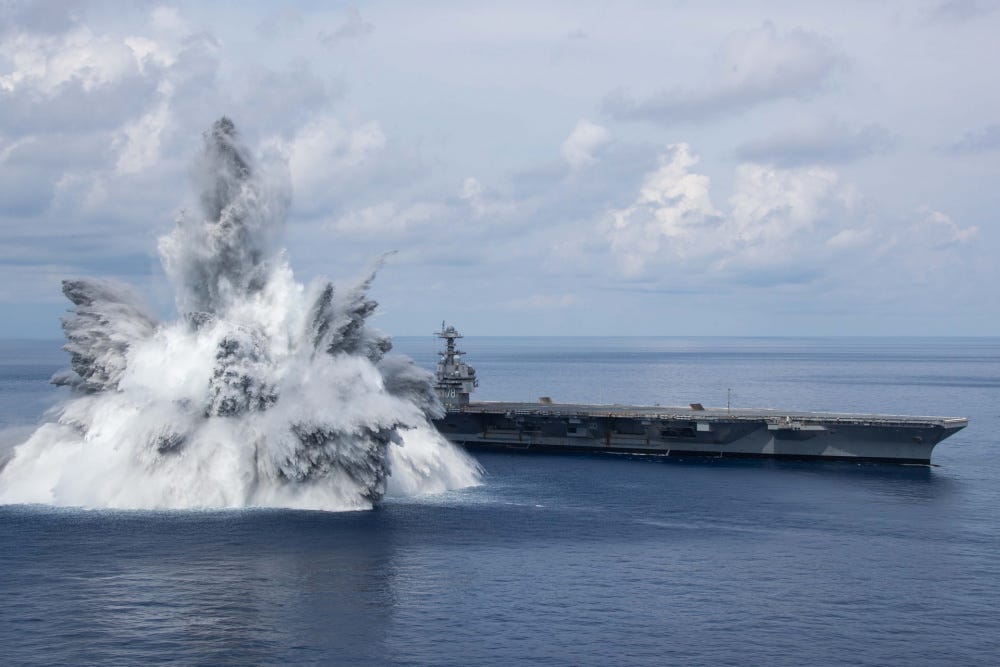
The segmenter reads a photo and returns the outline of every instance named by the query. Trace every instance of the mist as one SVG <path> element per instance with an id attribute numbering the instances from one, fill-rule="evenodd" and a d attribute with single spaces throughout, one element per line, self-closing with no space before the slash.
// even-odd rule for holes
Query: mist
<path id="1" fill-rule="evenodd" d="M 61 320 L 72 365 L 52 379 L 72 393 L 12 454 L 0 474 L 0 502 L 122 508 L 229 508 L 259 506 L 338 510 L 370 509 L 387 495 L 420 495 L 478 484 L 478 464 L 439 435 L 430 420 L 444 413 L 432 387 L 433 376 L 404 356 L 392 354 L 391 338 L 368 324 L 378 304 L 367 295 L 381 259 L 354 285 L 342 286 L 323 279 L 304 285 L 296 281 L 280 241 L 290 197 L 280 177 L 261 168 L 229 119 L 221 118 L 205 133 L 203 148 L 193 168 L 200 208 L 180 214 L 173 231 L 159 239 L 159 256 L 174 292 L 179 315 L 175 321 L 161 322 L 128 285 L 94 278 L 64 280 L 63 292 L 74 308 Z"/>

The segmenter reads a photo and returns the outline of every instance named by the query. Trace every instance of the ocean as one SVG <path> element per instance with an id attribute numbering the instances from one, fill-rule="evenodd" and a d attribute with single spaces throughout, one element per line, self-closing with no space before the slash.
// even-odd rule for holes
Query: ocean
<path id="1" fill-rule="evenodd" d="M 265 509 L 214 511 L 119 511 L 29 506 L 0 506 L 0 659 L 5 664 L 144 664 L 601 665 L 983 665 L 1000 661 L 1000 400 L 1000 338 L 505 338 L 469 337 L 460 341 L 480 379 L 478 399 L 687 404 L 970 417 L 970 426 L 936 447 L 932 467 L 845 463 L 504 453 L 475 454 L 485 472 L 481 486 L 418 498 L 389 498 L 372 511 L 335 513 Z M 58 341 L 2 341 L 0 345 L 0 457 L 27 434 L 62 394 L 46 381 L 68 363 Z M 439 340 L 428 338 L 396 338 L 396 349 L 432 368 Z"/>

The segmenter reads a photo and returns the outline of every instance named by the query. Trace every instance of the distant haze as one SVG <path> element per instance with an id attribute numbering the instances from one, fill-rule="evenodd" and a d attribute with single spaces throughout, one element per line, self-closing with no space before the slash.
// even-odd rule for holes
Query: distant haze
<path id="1" fill-rule="evenodd" d="M 301 282 L 328 273 L 345 280 L 361 275 L 371 258 L 396 250 L 372 286 L 378 327 L 396 335 L 428 335 L 445 319 L 471 335 L 995 335 L 999 329 L 1000 92 L 995 71 L 1000 59 L 1000 4 L 983 0 L 836 3 L 594 2 L 249 3 L 4 3 L 0 18 L 0 338 L 59 338 L 62 278 L 116 278 L 134 285 L 160 318 L 173 316 L 178 305 L 157 260 L 156 239 L 171 231 L 182 210 L 192 210 L 190 157 L 201 145 L 201 132 L 223 114 L 234 119 L 254 154 L 292 191 L 287 227 L 288 262 Z"/>

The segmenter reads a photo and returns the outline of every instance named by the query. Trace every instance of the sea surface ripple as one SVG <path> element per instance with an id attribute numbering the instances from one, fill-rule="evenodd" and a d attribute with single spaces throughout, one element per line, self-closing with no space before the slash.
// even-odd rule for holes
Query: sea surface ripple
<path id="1" fill-rule="evenodd" d="M 724 405 L 728 392 L 737 406 L 969 416 L 971 425 L 936 448 L 933 467 L 633 457 L 478 454 L 486 474 L 482 486 L 425 497 L 387 498 L 376 510 L 342 513 L 264 509 L 216 511 L 122 511 L 24 506 L 0 506 L 0 644 L 5 664 L 264 664 L 495 665 L 519 662 L 546 665 L 776 665 L 993 664 L 1000 653 L 1000 544 L 997 386 L 1000 382 L 1000 339 L 481 338 L 468 337 L 462 344 L 481 379 L 483 399 L 588 401 Z M 58 392 L 45 383 L 66 361 L 56 342 L 0 342 L 0 426 L 7 445 L 41 416 Z M 426 367 L 434 362 L 437 340 L 397 337 L 397 347 Z"/>

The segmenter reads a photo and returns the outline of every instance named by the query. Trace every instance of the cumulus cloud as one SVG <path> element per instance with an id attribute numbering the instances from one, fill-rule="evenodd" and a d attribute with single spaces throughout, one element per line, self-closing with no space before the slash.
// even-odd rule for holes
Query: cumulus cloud
<path id="1" fill-rule="evenodd" d="M 589 166 L 595 163 L 597 158 L 594 154 L 611 140 L 611 133 L 605 128 L 582 118 L 576 125 L 561 147 L 561 154 L 570 167 L 575 170 Z"/>
<path id="2" fill-rule="evenodd" d="M 286 146 L 306 203 L 323 204 L 324 174 L 344 192 L 372 177 L 371 160 L 387 143 L 378 124 L 356 119 L 348 123 L 326 120 L 342 90 L 335 79 L 316 74 L 304 61 L 292 59 L 274 69 L 250 61 L 233 60 L 223 68 L 227 45 L 202 25 L 192 25 L 182 11 L 171 7 L 155 6 L 140 20 L 111 21 L 87 3 L 70 3 L 60 10 L 52 3 L 42 3 L 49 9 L 34 17 L 13 6 L 0 8 L 0 196 L 5 203 L 0 218 L 0 250 L 40 267 L 35 272 L 0 268 L 0 281 L 10 287 L 5 298 L 38 298 L 39 284 L 59 299 L 56 276 L 102 273 L 151 273 L 148 249 L 159 225 L 168 225 L 188 180 L 187 156 L 205 124 L 230 109 L 250 132 Z M 31 238 L 16 230 L 33 229 Z"/>
<path id="3" fill-rule="evenodd" d="M 141 197 L 145 204 L 161 200 L 169 190 L 144 190 L 140 181 L 150 173 L 161 171 L 165 150 L 175 137 L 178 124 L 201 121 L 198 113 L 184 113 L 197 104 L 186 96 L 192 86 L 197 87 L 202 105 L 213 101 L 215 60 L 204 47 L 207 37 L 193 37 L 175 9 L 155 8 L 144 27 L 133 26 L 126 31 L 103 30 L 75 18 L 62 30 L 37 31 L 22 23 L 9 28 L 0 46 L 0 149 L 7 143 L 10 150 L 1 150 L 4 176 L 0 191 L 15 187 L 24 206 L 8 206 L 6 211 L 24 219 L 44 219 L 53 233 L 65 233 L 85 220 L 95 222 L 94 233 L 108 233 L 115 223 L 125 224 L 124 208 Z M 148 240 L 142 235 L 132 237 L 136 244 Z M 87 5 L 77 4 L 76 8 L 86 13 Z M 177 96 L 187 101 L 177 104 Z"/>
<path id="4" fill-rule="evenodd" d="M 0 76 L 0 125 L 5 133 L 23 134 L 42 131 L 54 127 L 71 127 L 77 131 L 112 128 L 141 112 L 142 102 L 155 88 L 155 84 L 142 76 L 134 52 L 120 40 L 97 34 L 85 27 L 75 27 L 63 34 L 42 34 L 21 31 L 6 35 L 0 42 L 0 61 L 6 61 L 7 67 Z"/>
<path id="5" fill-rule="evenodd" d="M 128 123 L 123 127 L 115 142 L 119 152 L 116 167 L 117 171 L 124 174 L 135 173 L 152 166 L 160 160 L 161 139 L 170 121 L 169 105 L 163 102 L 138 119 Z"/>
<path id="6" fill-rule="evenodd" d="M 90 91 L 97 87 L 111 83 L 135 73 L 138 64 L 132 51 L 124 44 L 107 36 L 94 35 L 87 27 L 78 27 L 64 34 L 54 35 L 20 32 L 7 36 L 0 46 L 0 52 L 10 64 L 10 71 L 0 77 L 0 91 L 15 92 L 30 87 L 43 94 L 52 95 L 60 85 L 76 81 L 84 91 Z"/>
<path id="7" fill-rule="evenodd" d="M 710 199 L 710 178 L 691 170 L 698 160 L 688 144 L 671 145 L 661 157 L 659 168 L 646 175 L 637 199 L 631 206 L 612 212 L 609 233 L 612 252 L 618 260 L 622 273 L 629 277 L 643 273 L 649 264 L 664 251 L 676 257 L 703 254 L 715 242 L 711 236 L 723 218 Z"/>
<path id="8" fill-rule="evenodd" d="M 665 123 L 680 121 L 700 121 L 741 111 L 766 102 L 780 99 L 805 97 L 820 90 L 844 59 L 830 40 L 816 33 L 800 29 L 793 29 L 781 32 L 769 21 L 758 28 L 735 32 L 726 39 L 715 54 L 711 71 L 704 77 L 705 83 L 687 88 L 679 87 L 660 91 L 644 99 L 637 99 L 620 89 L 608 94 L 602 106 L 611 117 L 621 120 L 641 120 Z"/>
<path id="9" fill-rule="evenodd" d="M 730 239 L 729 253 L 718 261 L 720 268 L 735 268 L 751 273 L 758 268 L 792 266 L 815 263 L 820 248 L 843 231 L 853 196 L 851 189 L 841 184 L 838 175 L 830 169 L 814 167 L 790 169 L 780 169 L 758 164 L 743 164 L 736 169 L 735 191 L 730 200 L 731 212 L 721 231 L 725 238 Z M 800 270 L 792 270 L 792 275 L 803 276 Z"/>
<path id="10" fill-rule="evenodd" d="M 712 203 L 710 178 L 693 170 L 699 160 L 686 143 L 669 146 L 658 169 L 647 174 L 635 203 L 625 208 L 611 211 L 604 224 L 610 247 L 623 277 L 678 275 L 679 270 L 696 273 L 737 274 L 744 280 L 765 271 L 771 281 L 797 281 L 810 272 L 802 272 L 803 263 L 812 263 L 825 242 L 843 232 L 840 213 L 850 206 L 851 190 L 841 185 L 835 172 L 820 168 L 780 169 L 760 164 L 743 164 L 737 168 L 728 210 L 722 211 Z"/>
<path id="11" fill-rule="evenodd" d="M 781 130 L 761 139 L 744 143 L 737 147 L 735 155 L 743 161 L 768 163 L 784 167 L 818 164 L 842 164 L 885 152 L 891 148 L 895 139 L 884 126 L 877 124 L 868 124 L 861 127 L 855 127 L 833 120 L 809 123 Z"/>
<path id="12" fill-rule="evenodd" d="M 377 122 L 371 121 L 348 125 L 333 117 L 323 117 L 304 125 L 288 140 L 275 136 L 269 143 L 269 147 L 283 153 L 288 161 L 297 209 L 312 213 L 330 207 L 346 192 L 371 178 L 378 168 L 387 143 L 387 137 Z"/>
<path id="13" fill-rule="evenodd" d="M 215 4 L 196 10 L 149 5 L 121 13 L 105 3 L 0 3 L 0 243 L 2 299 L 47 291 L 58 300 L 58 276 L 148 271 L 151 239 L 169 226 L 188 178 L 186 162 L 202 129 L 221 113 L 232 114 L 252 143 L 285 161 L 293 189 L 290 255 L 303 273 L 329 271 L 331 246 L 355 261 L 396 248 L 401 291 L 439 280 L 441 293 L 401 297 L 395 304 L 403 327 L 442 301 L 504 304 L 513 292 L 555 308 L 562 294 L 579 294 L 599 312 L 620 302 L 605 289 L 738 294 L 745 285 L 832 285 L 915 280 L 931 266 L 970 267 L 979 256 L 983 276 L 996 276 L 984 258 L 998 234 L 990 225 L 989 160 L 1000 148 L 990 89 L 977 79 L 992 53 L 990 3 L 948 3 L 932 36 L 923 22 L 932 5 L 863 12 L 871 29 L 855 32 L 857 13 L 831 8 L 811 9 L 808 20 L 836 42 L 772 11 L 749 7 L 721 18 L 699 5 L 630 7 L 606 21 L 594 13 L 500 5 L 486 13 L 463 6 L 387 7 L 361 12 L 314 7 L 238 12 Z M 594 92 L 615 86 L 627 70 L 634 94 L 608 98 L 611 119 L 656 121 L 669 127 L 611 124 L 589 114 Z M 679 134 L 680 124 L 729 119 L 754 108 L 743 122 L 706 123 Z M 905 152 L 893 152 L 897 132 L 911 139 Z M 324 45 L 352 57 L 331 63 Z M 956 279 L 941 289 L 951 294 L 970 280 Z M 510 276 L 511 285 L 494 286 L 496 275 Z M 377 38 L 378 50 L 355 47 Z M 560 55 L 573 39 L 573 59 Z"/>
<path id="14" fill-rule="evenodd" d="M 878 282 L 901 289 L 917 281 L 926 282 L 929 270 L 941 278 L 964 267 L 981 231 L 974 225 L 964 226 L 944 212 L 924 205 L 912 215 L 877 213 L 863 202 L 856 189 L 831 168 L 812 165 L 786 168 L 771 164 L 745 163 L 736 166 L 732 181 L 732 193 L 723 207 L 713 203 L 711 180 L 697 170 L 698 158 L 687 144 L 674 144 L 663 151 L 660 167 L 646 174 L 638 195 L 632 205 L 610 210 L 600 225 L 619 280 L 640 289 L 655 285 L 681 290 L 688 286 L 768 287 L 825 281 L 843 286 Z M 593 262 L 605 249 L 591 245 L 588 259 Z M 585 261 L 579 256 L 570 257 L 575 262 Z"/>

